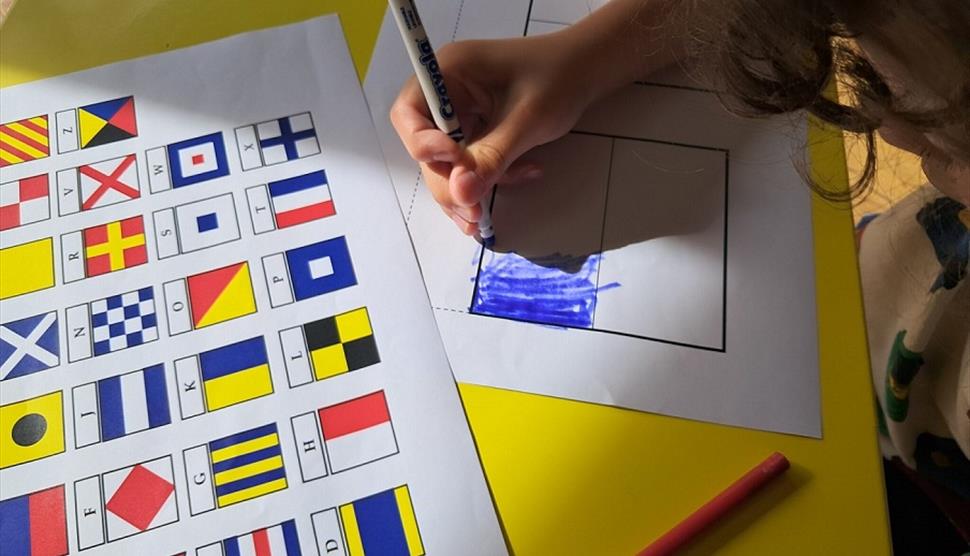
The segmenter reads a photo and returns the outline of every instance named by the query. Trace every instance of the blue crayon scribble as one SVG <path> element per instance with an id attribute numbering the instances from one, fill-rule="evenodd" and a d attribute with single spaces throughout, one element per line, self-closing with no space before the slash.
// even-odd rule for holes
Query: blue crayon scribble
<path id="1" fill-rule="evenodd" d="M 531 260 L 512 253 L 495 256 L 483 265 L 478 280 L 478 286 L 471 308 L 473 313 L 497 316 L 558 326 L 578 328 L 592 328 L 598 292 L 619 287 L 617 282 L 598 287 L 597 282 L 601 254 L 577 256 L 556 254 Z"/>

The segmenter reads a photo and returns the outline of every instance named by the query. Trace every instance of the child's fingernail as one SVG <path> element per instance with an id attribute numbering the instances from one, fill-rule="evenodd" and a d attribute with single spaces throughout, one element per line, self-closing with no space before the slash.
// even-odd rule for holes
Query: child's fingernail
<path id="1" fill-rule="evenodd" d="M 450 217 L 462 232 L 466 230 L 469 223 L 456 214 L 451 214 Z"/>
<path id="2" fill-rule="evenodd" d="M 454 212 L 463 219 L 468 222 L 474 222 L 473 213 L 472 214 L 473 209 L 471 207 L 457 206 L 454 208 Z"/>
<path id="3" fill-rule="evenodd" d="M 439 162 L 447 162 L 452 161 L 452 157 L 449 153 L 443 152 L 437 152 L 432 154 L 432 160 Z"/>

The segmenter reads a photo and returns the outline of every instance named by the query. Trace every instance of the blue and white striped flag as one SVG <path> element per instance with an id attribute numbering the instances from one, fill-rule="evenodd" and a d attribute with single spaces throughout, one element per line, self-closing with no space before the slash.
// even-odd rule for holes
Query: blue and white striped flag
<path id="1" fill-rule="evenodd" d="M 73 391 L 76 444 L 77 448 L 118 438 L 137 432 L 169 424 L 171 419 L 164 365 L 157 364 L 138 371 L 110 377 L 76 387 Z"/>

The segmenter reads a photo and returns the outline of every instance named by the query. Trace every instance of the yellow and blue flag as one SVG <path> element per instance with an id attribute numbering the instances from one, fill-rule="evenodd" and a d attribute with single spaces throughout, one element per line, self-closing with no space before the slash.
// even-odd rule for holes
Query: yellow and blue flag
<path id="1" fill-rule="evenodd" d="M 272 383 L 264 339 L 260 336 L 200 353 L 199 358 L 207 410 L 212 411 L 273 393 Z"/>
<path id="2" fill-rule="evenodd" d="M 210 442 L 208 446 L 217 503 L 218 507 L 223 507 L 258 497 L 287 488 L 287 482 L 277 427 L 275 422 L 267 425 L 239 433 Z"/>
<path id="3" fill-rule="evenodd" d="M 340 507 L 340 515 L 347 541 L 348 556 L 421 556 L 425 554 L 407 485 L 403 485 L 396 488 L 375 494 Z"/>

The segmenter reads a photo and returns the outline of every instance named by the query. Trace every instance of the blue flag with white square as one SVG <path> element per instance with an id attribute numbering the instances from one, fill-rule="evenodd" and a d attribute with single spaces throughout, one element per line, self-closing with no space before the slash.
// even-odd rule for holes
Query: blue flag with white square
<path id="1" fill-rule="evenodd" d="M 60 355 L 57 312 L 52 312 L 41 314 L 5 323 L 0 326 L 0 380 L 12 379 L 45 370 L 60 365 Z"/>
<path id="2" fill-rule="evenodd" d="M 229 175 L 229 171 L 224 141 L 221 131 L 171 144 L 166 147 L 167 151 L 172 187 L 178 188 Z"/>
<path id="3" fill-rule="evenodd" d="M 295 299 L 302 300 L 321 295 L 356 285 L 357 281 L 346 239 L 344 236 L 331 239 L 289 250 L 284 253 Z"/>

